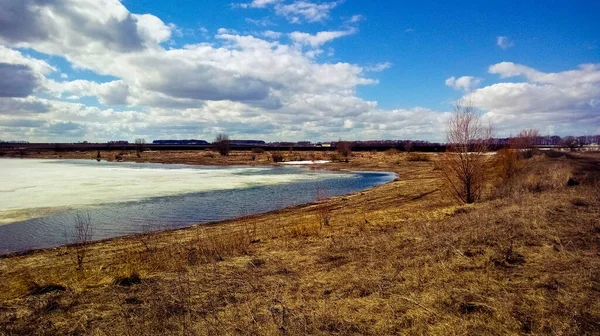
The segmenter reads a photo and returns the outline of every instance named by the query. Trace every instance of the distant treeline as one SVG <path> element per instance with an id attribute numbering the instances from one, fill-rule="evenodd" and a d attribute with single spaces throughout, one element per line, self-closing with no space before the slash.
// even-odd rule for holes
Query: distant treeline
<path id="1" fill-rule="evenodd" d="M 28 149 L 61 151 L 80 150 L 136 150 L 136 144 L 124 140 L 110 141 L 106 143 L 91 143 L 87 142 L 75 143 L 31 143 L 24 141 L 0 141 L 0 148 L 15 149 Z M 396 140 L 369 140 L 367 141 L 348 141 L 353 151 L 368 151 L 375 150 L 380 151 L 392 149 L 407 151 L 412 150 L 426 152 L 444 152 L 447 144 L 441 143 L 434 143 L 426 141 Z M 229 140 L 231 150 L 250 150 L 254 148 L 262 148 L 266 150 L 287 150 L 291 149 L 303 151 L 316 150 L 329 150 L 337 148 L 339 142 L 321 142 L 313 143 L 309 141 L 291 142 L 274 142 L 268 143 L 262 140 Z M 575 144 L 579 146 L 594 144 L 600 144 L 600 134 L 591 136 L 568 137 L 552 136 L 538 136 L 533 139 L 533 145 L 543 147 L 571 147 Z M 190 140 L 155 140 L 151 143 L 146 143 L 142 146 L 147 150 L 202 150 L 212 148 L 213 144 L 205 140 L 188 139 Z M 491 150 L 500 149 L 510 144 L 511 138 L 494 138 L 491 142 Z"/>

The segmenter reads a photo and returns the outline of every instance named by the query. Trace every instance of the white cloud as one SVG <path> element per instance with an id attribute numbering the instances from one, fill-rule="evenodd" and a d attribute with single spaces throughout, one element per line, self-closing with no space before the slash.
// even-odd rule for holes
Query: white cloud
<path id="1" fill-rule="evenodd" d="M 250 3 L 246 3 L 236 4 L 234 5 L 243 8 L 264 8 L 270 5 L 272 5 L 280 2 L 282 0 L 254 0 Z"/>
<path id="2" fill-rule="evenodd" d="M 321 22 L 329 18 L 331 10 L 338 6 L 342 1 L 319 3 L 314 3 L 307 1 L 296 1 L 291 4 L 283 4 L 279 3 L 275 5 L 275 12 L 279 15 L 286 17 L 291 23 L 300 23 L 305 21 L 310 22 Z"/>
<path id="3" fill-rule="evenodd" d="M 536 128 L 543 132 L 557 132 L 561 134 L 579 134 L 583 132 L 593 133 L 598 131 L 600 124 L 600 112 L 598 104 L 600 100 L 600 64 L 590 64 L 580 65 L 579 69 L 553 73 L 545 73 L 529 67 L 509 62 L 503 62 L 490 66 L 489 72 L 504 78 L 523 76 L 527 82 L 515 83 L 498 83 L 477 90 L 468 95 L 477 105 L 486 110 L 488 115 L 495 120 L 498 125 L 509 133 L 524 128 Z"/>
<path id="4" fill-rule="evenodd" d="M 253 24 L 257 26 L 264 27 L 271 26 L 275 24 L 268 19 L 269 18 L 255 19 L 249 18 L 245 18 L 245 22 Z"/>
<path id="5" fill-rule="evenodd" d="M 320 63 L 311 57 L 321 51 L 316 48 L 335 38 L 349 34 L 354 31 L 324 32 L 313 35 L 298 32 L 295 43 L 288 45 L 238 33 L 226 28 L 218 30 L 215 42 L 166 49 L 161 45 L 177 27 L 164 24 L 157 17 L 131 14 L 117 1 L 108 1 L 107 13 L 93 14 L 97 7 L 91 0 L 81 0 L 77 3 L 88 10 L 75 13 L 62 2 L 46 1 L 47 11 L 37 12 L 28 7 L 30 0 L 21 13 L 30 19 L 29 24 L 43 31 L 60 30 L 55 36 L 25 34 L 15 40 L 14 32 L 0 31 L 0 54 L 15 64 L 26 64 L 40 79 L 40 89 L 53 96 L 55 100 L 30 96 L 26 98 L 0 98 L 0 118 L 5 123 L 0 131 L 8 137 L 43 141 L 48 139 L 63 140 L 103 140 L 127 138 L 132 134 L 146 135 L 149 139 L 160 136 L 204 137 L 210 139 L 218 130 L 241 136 L 260 133 L 266 140 L 299 139 L 329 140 L 339 138 L 340 132 L 349 132 L 347 120 L 371 112 L 372 120 L 355 123 L 358 133 L 351 138 L 360 138 L 363 134 L 371 136 L 383 128 L 378 122 L 386 119 L 387 112 L 377 110 L 376 104 L 356 97 L 356 86 L 376 84 L 375 80 L 365 77 L 366 68 L 346 63 Z M 44 76 L 57 70 L 46 62 L 22 55 L 14 47 L 31 48 L 41 53 L 63 57 L 74 67 L 117 78 L 107 83 L 98 83 L 87 80 L 53 81 Z M 101 107 L 86 106 L 77 102 L 84 97 L 96 97 Z M 40 125 L 27 131 L 11 129 L 10 125 Z M 82 29 L 74 29 L 84 17 L 90 21 L 89 26 Z M 110 108 L 115 105 L 134 110 L 117 112 Z M 134 32 L 133 41 L 117 38 Z M 297 47 L 297 43 L 311 47 L 309 52 Z M 282 37 L 276 32 L 267 32 L 271 38 Z M 387 134 L 399 131 L 388 125 Z M 29 93 L 28 86 L 18 94 Z M 49 11 L 54 20 L 46 20 Z M 61 129 L 65 132 L 62 138 L 58 133 Z"/>
<path id="6" fill-rule="evenodd" d="M 263 8 L 272 7 L 277 15 L 285 17 L 290 23 L 296 23 L 309 22 L 311 23 L 324 21 L 330 17 L 330 11 L 343 2 L 341 1 L 316 3 L 309 1 L 301 0 L 286 4 L 283 0 L 254 0 L 249 3 L 241 3 L 233 4 L 233 7 L 246 8 Z M 354 15 L 349 19 L 347 23 L 357 23 L 364 18 L 360 15 Z M 260 23 L 258 20 L 256 23 Z"/>
<path id="7" fill-rule="evenodd" d="M 268 30 L 263 32 L 263 36 L 264 36 L 267 38 L 274 39 L 276 40 L 281 38 L 283 34 L 280 32 L 270 31 L 272 30 Z"/>
<path id="8" fill-rule="evenodd" d="M 24 65 L 30 68 L 35 72 L 42 75 L 46 75 L 51 73 L 57 70 L 57 69 L 49 64 L 45 61 L 33 58 L 29 56 L 25 55 L 18 51 L 6 47 L 0 44 L 0 62 L 4 63 L 13 64 L 17 64 Z"/>
<path id="9" fill-rule="evenodd" d="M 378 63 L 374 65 L 365 67 L 365 71 L 376 72 L 380 72 L 385 70 L 391 67 L 393 64 L 389 62 L 381 62 L 383 63 Z"/>
<path id="10" fill-rule="evenodd" d="M 505 50 L 513 46 L 514 46 L 514 42 L 509 39 L 509 37 L 505 36 L 498 36 L 497 38 L 496 45 Z"/>
<path id="11" fill-rule="evenodd" d="M 445 85 L 457 90 L 461 90 L 465 92 L 469 92 L 477 88 L 480 84 L 482 80 L 480 78 L 476 78 L 471 76 L 464 76 L 457 78 L 453 76 L 445 80 Z"/>
<path id="12" fill-rule="evenodd" d="M 309 46 L 313 48 L 317 48 L 328 42 L 329 42 L 337 38 L 354 34 L 357 31 L 354 29 L 350 29 L 345 31 L 323 31 L 313 35 L 307 33 L 299 32 L 294 32 L 289 34 L 290 39 L 297 44 Z"/>
<path id="13" fill-rule="evenodd" d="M 345 23 L 350 25 L 358 23 L 365 20 L 365 17 L 362 15 L 354 15 L 347 19 Z"/>

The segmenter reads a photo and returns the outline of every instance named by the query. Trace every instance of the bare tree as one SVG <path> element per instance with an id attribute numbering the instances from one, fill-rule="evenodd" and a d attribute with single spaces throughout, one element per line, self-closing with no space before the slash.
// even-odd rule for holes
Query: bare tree
<path id="1" fill-rule="evenodd" d="M 572 136 L 568 136 L 566 137 L 565 137 L 561 140 L 562 146 L 567 147 L 571 150 L 569 151 L 575 151 L 576 148 L 580 147 L 580 143 L 578 139 Z"/>
<path id="2" fill-rule="evenodd" d="M 519 157 L 524 158 L 528 158 L 532 156 L 536 145 L 538 145 L 539 141 L 539 131 L 535 129 L 524 129 L 515 137 L 510 140 L 510 147 L 515 150 L 519 152 Z"/>
<path id="3" fill-rule="evenodd" d="M 341 141 L 341 140 L 337 142 L 336 148 L 338 153 L 343 157 L 345 162 L 348 162 L 352 152 L 352 143 L 348 141 Z"/>
<path id="4" fill-rule="evenodd" d="M 76 254 L 76 261 L 78 270 L 83 270 L 85 266 L 83 266 L 87 251 L 87 246 L 92 240 L 94 232 L 91 223 L 91 218 L 89 214 L 84 215 L 77 213 L 74 219 L 75 223 L 73 231 L 73 243 L 75 248 Z"/>
<path id="5" fill-rule="evenodd" d="M 412 141 L 409 140 L 404 142 L 404 148 L 405 152 L 410 153 L 412 149 L 413 145 L 412 146 Z"/>
<path id="6" fill-rule="evenodd" d="M 144 151 L 146 142 L 144 138 L 136 138 L 134 143 L 135 143 L 136 154 L 139 159 L 141 157 L 141 153 Z"/>
<path id="7" fill-rule="evenodd" d="M 218 134 L 213 144 L 213 148 L 217 151 L 218 151 L 220 155 L 224 156 L 228 156 L 230 151 L 230 140 L 228 135 L 226 134 L 220 133 L 222 134 Z"/>
<path id="8" fill-rule="evenodd" d="M 481 118 L 481 114 L 469 100 L 459 100 L 454 106 L 454 113 L 447 126 L 447 151 L 441 161 L 441 172 L 452 194 L 460 201 L 466 203 L 472 203 L 479 199 L 488 176 L 487 171 L 487 159 L 486 154 L 492 134 L 492 125 L 485 125 Z"/>

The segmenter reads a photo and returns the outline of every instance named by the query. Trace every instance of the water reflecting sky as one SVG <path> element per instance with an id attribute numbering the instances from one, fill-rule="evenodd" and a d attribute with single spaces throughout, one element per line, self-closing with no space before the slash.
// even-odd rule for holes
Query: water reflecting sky
<path id="1" fill-rule="evenodd" d="M 395 174 L 367 172 L 338 173 L 299 167 L 252 167 L 244 166 L 226 167 L 175 165 L 144 163 L 114 163 L 85 160 L 54 160 L 0 159 L 0 223 L 6 223 L 0 226 L 0 253 L 61 245 L 69 242 L 76 213 L 89 213 L 94 231 L 94 240 L 159 229 L 183 227 L 192 224 L 232 218 L 244 215 L 266 212 L 292 205 L 307 203 L 316 200 L 317 194 L 325 191 L 328 196 L 347 194 L 388 182 L 395 178 Z"/>

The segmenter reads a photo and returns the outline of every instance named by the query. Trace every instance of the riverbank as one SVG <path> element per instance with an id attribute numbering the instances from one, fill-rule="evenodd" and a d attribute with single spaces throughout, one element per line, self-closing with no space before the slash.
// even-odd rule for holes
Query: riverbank
<path id="1" fill-rule="evenodd" d="M 345 162 L 336 152 L 286 151 L 262 151 L 258 153 L 250 151 L 232 151 L 226 156 L 222 156 L 215 152 L 209 150 L 187 151 L 175 151 L 169 150 L 140 152 L 139 157 L 135 151 L 112 150 L 108 151 L 73 151 L 69 152 L 55 151 L 20 151 L 14 150 L 2 152 L 2 157 L 9 158 L 63 159 L 81 159 L 132 162 L 140 162 L 215 166 L 248 165 L 258 166 L 271 165 L 279 165 L 287 162 L 314 161 L 310 166 L 315 168 L 324 167 L 328 169 L 340 169 L 371 170 L 382 171 L 394 166 L 395 161 L 401 160 L 402 154 L 396 151 L 376 154 L 375 152 L 358 152 L 353 154 L 352 160 Z M 424 161 L 430 160 L 437 154 L 418 154 Z M 274 162 L 273 153 L 281 156 L 282 162 Z"/>
<path id="2" fill-rule="evenodd" d="M 400 179 L 357 194 L 329 199 L 318 203 L 208 225 L 113 239 L 89 245 L 85 250 L 83 268 L 78 268 L 76 247 L 64 247 L 0 259 L 0 331 L 9 334 L 280 334 L 426 334 L 593 334 L 599 330 L 600 304 L 600 196 L 598 192 L 598 157 L 538 157 L 530 160 L 512 190 L 495 191 L 482 203 L 463 207 L 443 195 L 434 153 L 421 158 L 399 153 L 355 153 L 349 163 L 326 164 L 328 169 L 395 171 Z M 227 164 L 253 158 L 249 152 L 239 156 L 199 158 L 197 153 L 171 153 L 161 159 L 170 163 L 210 162 L 213 158 Z M 161 160 L 152 153 L 143 153 L 142 161 Z M 578 183 L 568 186 L 569 177 Z"/>

